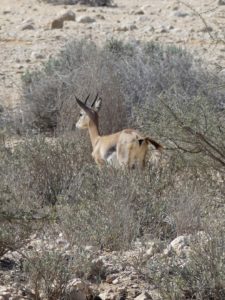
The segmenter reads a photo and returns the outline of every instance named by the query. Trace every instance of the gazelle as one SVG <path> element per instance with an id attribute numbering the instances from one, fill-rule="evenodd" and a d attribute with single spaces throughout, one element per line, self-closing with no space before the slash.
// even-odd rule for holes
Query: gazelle
<path id="1" fill-rule="evenodd" d="M 83 102 L 76 97 L 76 101 L 81 108 L 80 117 L 77 123 L 76 122 L 76 127 L 81 129 L 85 128 L 88 129 L 92 146 L 92 156 L 97 164 L 100 166 L 107 162 L 117 167 L 120 166 L 124 166 L 130 168 L 135 168 L 136 166 L 142 169 L 145 165 L 145 160 L 148 148 L 149 143 L 153 144 L 155 148 L 161 151 L 163 147 L 158 143 L 152 139 L 148 137 L 144 137 L 137 131 L 133 129 L 125 129 L 114 134 L 106 135 L 101 136 L 99 132 L 98 121 L 98 112 L 101 106 L 102 100 L 97 94 L 90 107 L 87 103 L 89 95 L 84 102 Z"/>

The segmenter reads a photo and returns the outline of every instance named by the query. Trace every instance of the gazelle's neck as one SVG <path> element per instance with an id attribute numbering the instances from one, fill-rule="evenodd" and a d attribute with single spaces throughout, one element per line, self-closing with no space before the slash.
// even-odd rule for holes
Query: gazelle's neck
<path id="1" fill-rule="evenodd" d="M 89 125 L 88 129 L 91 141 L 92 147 L 93 149 L 97 141 L 100 136 L 99 133 L 98 124 L 95 124 L 91 119 Z"/>

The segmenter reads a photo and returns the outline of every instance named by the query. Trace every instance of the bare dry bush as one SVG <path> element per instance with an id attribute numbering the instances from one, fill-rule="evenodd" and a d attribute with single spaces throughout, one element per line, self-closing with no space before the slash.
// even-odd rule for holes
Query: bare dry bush
<path id="1" fill-rule="evenodd" d="M 67 260 L 64 254 L 58 251 L 54 250 L 48 251 L 50 250 L 44 250 L 40 252 L 33 251 L 25 255 L 26 259 L 24 263 L 24 271 L 27 276 L 28 281 L 34 292 L 34 299 L 42 299 L 44 298 L 49 300 L 60 299 L 65 296 L 66 292 L 66 287 L 73 273 L 73 263 L 71 260 Z"/>

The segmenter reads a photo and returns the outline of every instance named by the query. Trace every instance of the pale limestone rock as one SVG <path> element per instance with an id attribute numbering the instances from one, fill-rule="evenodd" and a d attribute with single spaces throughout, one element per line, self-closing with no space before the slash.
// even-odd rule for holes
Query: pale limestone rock
<path id="1" fill-rule="evenodd" d="M 94 23 L 96 20 L 95 19 L 90 17 L 91 16 L 80 16 L 77 20 L 78 23 L 85 23 L 83 24 L 87 23 L 85 24 L 90 23 Z"/>
<path id="2" fill-rule="evenodd" d="M 138 296 L 134 299 L 137 300 L 146 300 L 151 299 L 152 300 L 152 298 L 149 294 L 149 293 L 145 291 L 146 292 L 143 292 Z"/>
<path id="3" fill-rule="evenodd" d="M 182 257 L 187 255 L 190 248 L 191 236 L 189 235 L 181 235 L 183 236 L 179 236 L 172 241 L 169 246 L 169 249 L 172 249 L 178 256 Z"/>

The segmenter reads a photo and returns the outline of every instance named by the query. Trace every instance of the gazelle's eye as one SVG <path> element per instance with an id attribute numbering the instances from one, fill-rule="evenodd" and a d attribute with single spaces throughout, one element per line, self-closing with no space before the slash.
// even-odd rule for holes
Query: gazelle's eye
<path id="1" fill-rule="evenodd" d="M 82 113 L 80 113 L 80 117 L 82 117 Z"/>

